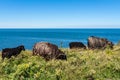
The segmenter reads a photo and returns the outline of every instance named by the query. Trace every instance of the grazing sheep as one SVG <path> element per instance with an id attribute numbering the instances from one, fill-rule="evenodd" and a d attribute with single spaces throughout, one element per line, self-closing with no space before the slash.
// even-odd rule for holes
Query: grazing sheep
<path id="1" fill-rule="evenodd" d="M 15 48 L 8 48 L 2 49 L 2 58 L 3 60 L 6 56 L 6 58 L 11 58 L 11 56 L 17 56 L 19 53 L 20 55 L 20 53 L 22 50 L 25 51 L 25 49 L 23 45 L 22 45 L 20 46 L 19 46 Z"/>
<path id="2" fill-rule="evenodd" d="M 60 50 L 59 51 L 58 46 L 55 45 L 47 42 L 38 42 L 40 43 L 36 43 L 33 48 L 33 55 L 38 55 L 42 56 L 45 60 L 50 60 L 54 58 L 54 59 L 58 59 L 65 60 L 67 59 L 66 55 Z"/>
<path id="3" fill-rule="evenodd" d="M 101 38 L 92 36 L 88 38 L 88 48 L 93 49 L 104 49 L 108 46 L 112 49 L 114 44 L 110 41 L 109 41 L 105 38 Z"/>
<path id="4" fill-rule="evenodd" d="M 69 45 L 70 49 L 77 48 L 81 48 L 86 49 L 86 46 L 81 42 L 70 42 Z"/>

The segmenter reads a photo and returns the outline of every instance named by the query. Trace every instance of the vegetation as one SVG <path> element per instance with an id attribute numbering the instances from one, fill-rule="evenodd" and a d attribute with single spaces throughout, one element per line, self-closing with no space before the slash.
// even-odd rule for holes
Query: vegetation
<path id="1" fill-rule="evenodd" d="M 0 80 L 120 80 L 120 51 L 119 46 L 117 46 L 112 50 L 111 50 L 108 48 L 104 50 L 91 50 L 75 49 L 69 50 L 71 49 L 62 49 L 67 55 L 67 61 L 57 60 L 45 61 L 42 57 L 38 56 L 32 56 L 32 52 L 31 51 L 27 51 L 23 52 L 19 55 L 17 57 L 13 57 L 9 59 L 4 58 L 6 59 L 3 61 L 0 56 Z"/>

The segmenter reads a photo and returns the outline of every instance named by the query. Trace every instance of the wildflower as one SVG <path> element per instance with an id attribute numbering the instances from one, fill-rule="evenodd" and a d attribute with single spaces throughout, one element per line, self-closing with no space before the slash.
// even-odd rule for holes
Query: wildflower
<path id="1" fill-rule="evenodd" d="M 95 74 L 97 72 L 93 69 L 91 69 L 90 72 L 91 74 Z"/>
<path id="2" fill-rule="evenodd" d="M 55 72 L 56 70 L 56 75 L 60 75 L 61 71 L 60 69 L 56 69 Z"/>

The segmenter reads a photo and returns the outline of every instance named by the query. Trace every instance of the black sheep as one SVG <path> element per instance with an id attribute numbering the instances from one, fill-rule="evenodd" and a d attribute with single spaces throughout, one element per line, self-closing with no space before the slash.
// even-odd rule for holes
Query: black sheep
<path id="1" fill-rule="evenodd" d="M 20 46 L 19 46 L 15 48 L 8 48 L 2 49 L 2 58 L 3 60 L 6 56 L 6 58 L 11 58 L 11 56 L 17 56 L 19 53 L 20 55 L 20 53 L 22 50 L 25 51 L 25 49 L 23 45 L 22 45 Z"/>
<path id="2" fill-rule="evenodd" d="M 69 46 L 70 49 L 77 48 L 81 48 L 86 49 L 86 46 L 81 42 L 71 42 L 70 41 Z"/>

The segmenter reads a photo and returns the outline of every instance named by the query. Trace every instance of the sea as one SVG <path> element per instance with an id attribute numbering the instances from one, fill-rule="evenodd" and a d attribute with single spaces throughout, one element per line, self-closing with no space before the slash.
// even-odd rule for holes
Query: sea
<path id="1" fill-rule="evenodd" d="M 106 38 L 111 41 L 115 44 L 117 44 L 120 40 L 120 29 L 90 29 L 86 28 L 88 29 L 0 29 L 0 51 L 5 48 L 11 48 L 16 47 L 20 45 L 24 45 L 26 49 L 31 50 L 32 50 L 33 47 L 35 43 L 40 42 L 49 42 L 55 44 L 60 48 L 69 48 L 69 43 L 72 42 L 83 42 L 86 46 L 87 44 L 87 40 L 89 36 L 95 36 L 103 38 Z"/>

